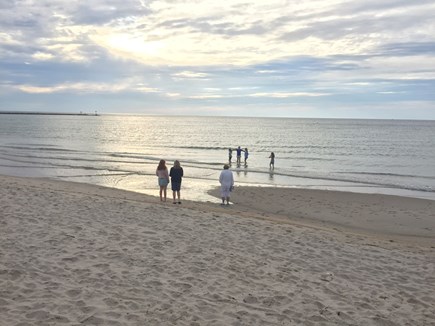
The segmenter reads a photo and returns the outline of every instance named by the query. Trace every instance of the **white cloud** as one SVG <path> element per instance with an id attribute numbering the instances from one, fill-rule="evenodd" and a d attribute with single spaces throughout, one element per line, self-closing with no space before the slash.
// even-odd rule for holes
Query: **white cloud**
<path id="1" fill-rule="evenodd" d="M 179 93 L 166 93 L 165 95 L 170 98 L 176 98 L 181 96 L 181 94 Z"/>
<path id="2" fill-rule="evenodd" d="M 294 92 L 290 93 L 282 92 L 263 92 L 261 93 L 254 93 L 249 95 L 249 96 L 254 97 L 261 97 L 280 98 L 301 97 L 312 97 L 327 96 L 331 94 L 326 93 L 321 93 L 301 92 Z"/>
<path id="3" fill-rule="evenodd" d="M 203 78 L 209 76 L 209 74 L 205 73 L 189 71 L 181 71 L 183 72 L 174 73 L 173 76 L 179 78 Z"/>
<path id="4" fill-rule="evenodd" d="M 135 82 L 131 80 L 126 81 L 117 83 L 87 83 L 83 82 L 77 83 L 65 83 L 53 86 L 47 86 L 19 85 L 11 86 L 12 88 L 17 89 L 23 92 L 28 93 L 38 94 L 49 93 L 68 92 L 85 93 L 115 93 L 125 91 L 134 91 L 144 93 L 157 93 L 161 91 L 157 89 L 150 87 L 145 86 L 141 84 L 135 84 Z"/>
<path id="5" fill-rule="evenodd" d="M 49 60 L 53 58 L 53 55 L 49 53 L 37 52 L 31 56 L 33 57 L 33 58 L 37 60 L 43 60 L 41 61 L 48 60 Z"/>
<path id="6" fill-rule="evenodd" d="M 14 36 L 9 33 L 1 32 L 0 33 L 0 44 L 7 45 L 18 45 L 19 43 L 15 38 L 14 40 Z"/>
<path id="7" fill-rule="evenodd" d="M 276 70 L 259 70 L 255 72 L 258 74 L 274 74 L 280 72 Z"/>
<path id="8" fill-rule="evenodd" d="M 189 96 L 186 98 L 195 99 L 215 99 L 224 98 L 224 96 L 223 95 L 213 94 L 206 94 L 202 95 L 197 95 Z"/>

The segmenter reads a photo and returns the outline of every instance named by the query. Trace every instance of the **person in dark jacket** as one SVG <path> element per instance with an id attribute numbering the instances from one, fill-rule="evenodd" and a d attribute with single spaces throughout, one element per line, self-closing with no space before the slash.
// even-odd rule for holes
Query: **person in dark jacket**
<path id="1" fill-rule="evenodd" d="M 270 157 L 269 155 L 270 161 L 270 169 L 272 169 L 273 171 L 274 167 L 275 160 L 275 156 L 274 152 L 271 152 Z"/>
<path id="2" fill-rule="evenodd" d="M 178 199 L 178 204 L 181 204 L 180 197 L 180 193 L 181 185 L 183 174 L 183 169 L 180 165 L 180 161 L 176 160 L 173 167 L 171 167 L 169 175 L 171 178 L 171 185 L 173 193 L 173 204 L 177 204 L 176 198 L 176 194 Z"/>

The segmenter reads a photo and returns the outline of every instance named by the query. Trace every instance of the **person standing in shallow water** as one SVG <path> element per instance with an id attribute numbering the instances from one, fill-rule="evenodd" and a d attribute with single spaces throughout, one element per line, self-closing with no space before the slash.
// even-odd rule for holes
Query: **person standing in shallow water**
<path id="1" fill-rule="evenodd" d="M 240 165 L 241 163 L 241 154 L 243 150 L 242 150 L 240 146 L 238 146 L 237 150 L 236 148 L 236 153 L 237 165 Z"/>
<path id="2" fill-rule="evenodd" d="M 247 166 L 247 160 L 249 155 L 248 148 L 245 148 L 244 151 L 244 165 Z"/>
<path id="3" fill-rule="evenodd" d="M 169 175 L 171 178 L 171 186 L 173 193 L 173 204 L 177 204 L 176 198 L 176 194 L 178 199 L 178 204 L 181 204 L 180 197 L 180 193 L 181 185 L 183 174 L 183 169 L 180 165 L 180 161 L 176 160 L 173 167 L 171 167 Z"/>
<path id="4" fill-rule="evenodd" d="M 160 197 L 160 201 L 165 201 L 166 203 L 167 193 L 167 186 L 169 183 L 169 178 L 168 169 L 167 169 L 165 160 L 160 160 L 159 164 L 156 170 L 156 174 L 158 178 L 158 183 L 160 187 L 160 193 L 159 191 Z"/>
<path id="5" fill-rule="evenodd" d="M 274 169 L 274 165 L 275 157 L 274 151 L 273 153 L 272 151 L 269 157 L 270 159 L 270 169 Z"/>
<path id="6" fill-rule="evenodd" d="M 229 165 L 225 164 L 219 178 L 219 181 L 221 185 L 221 195 L 222 201 L 221 205 L 224 205 L 226 200 L 226 204 L 229 205 L 230 197 L 230 193 L 234 185 L 234 180 L 232 171 L 229 170 Z"/>

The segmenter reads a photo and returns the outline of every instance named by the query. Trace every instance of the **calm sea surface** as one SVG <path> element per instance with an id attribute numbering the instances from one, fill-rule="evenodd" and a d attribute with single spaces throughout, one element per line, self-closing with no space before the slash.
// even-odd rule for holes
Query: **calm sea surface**
<path id="1" fill-rule="evenodd" d="M 175 159 L 179 159 L 185 171 L 181 195 L 186 199 L 201 200 L 214 200 L 206 194 L 209 189 L 219 184 L 217 180 L 223 164 L 228 161 L 228 147 L 247 147 L 250 153 L 247 166 L 232 164 L 237 185 L 252 185 L 309 188 L 392 194 L 435 199 L 435 121 L 367 120 L 303 119 L 194 117 L 133 116 L 122 115 L 89 116 L 0 115 L 0 174 L 21 176 L 44 177 L 102 185 L 157 195 L 158 191 L 155 170 L 159 159 L 166 159 L 169 168 Z M 269 155 L 272 150 L 276 156 L 274 171 L 269 170 Z"/>

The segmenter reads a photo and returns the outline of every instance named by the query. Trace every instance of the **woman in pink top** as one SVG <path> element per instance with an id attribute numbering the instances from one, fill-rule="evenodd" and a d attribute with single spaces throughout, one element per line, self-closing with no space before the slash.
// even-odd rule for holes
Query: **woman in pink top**
<path id="1" fill-rule="evenodd" d="M 158 178 L 158 182 L 160 187 L 160 200 L 166 202 L 167 192 L 167 186 L 169 183 L 169 177 L 168 170 L 165 164 L 165 160 L 160 160 L 159 164 L 156 171 L 156 174 Z"/>

